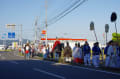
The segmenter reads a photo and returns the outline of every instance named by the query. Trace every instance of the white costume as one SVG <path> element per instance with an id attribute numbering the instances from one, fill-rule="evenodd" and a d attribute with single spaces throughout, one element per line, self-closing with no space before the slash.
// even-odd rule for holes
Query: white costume
<path id="1" fill-rule="evenodd" d="M 111 67 L 113 54 L 114 54 L 114 50 L 112 45 L 110 45 L 108 49 L 107 54 L 105 65 L 107 67 Z"/>

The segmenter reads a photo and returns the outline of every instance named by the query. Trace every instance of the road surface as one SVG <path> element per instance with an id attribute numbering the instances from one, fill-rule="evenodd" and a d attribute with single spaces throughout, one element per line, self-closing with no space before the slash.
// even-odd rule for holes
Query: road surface
<path id="1" fill-rule="evenodd" d="M 120 79 L 120 74 L 119 74 L 108 72 L 92 69 L 82 67 L 74 66 L 63 64 L 53 62 L 38 60 L 34 59 L 28 60 L 24 60 L 24 57 L 17 56 L 17 54 L 13 54 L 12 52 L 3 52 L 1 53 L 0 53 L 0 79 Z M 3 55 L 4 57 L 5 58 L 1 58 Z"/>

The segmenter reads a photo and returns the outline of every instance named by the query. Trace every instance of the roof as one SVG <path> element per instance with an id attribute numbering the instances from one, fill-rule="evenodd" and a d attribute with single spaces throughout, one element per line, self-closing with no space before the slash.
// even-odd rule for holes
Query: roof
<path id="1" fill-rule="evenodd" d="M 57 38 L 60 40 L 65 40 L 63 41 L 67 40 L 68 42 L 68 40 L 75 41 L 87 41 L 87 39 L 78 39 L 66 38 Z M 51 40 L 52 41 L 53 39 L 53 41 L 57 39 L 55 38 L 47 38 L 47 40 Z M 46 40 L 45 38 L 41 38 L 41 40 Z"/>

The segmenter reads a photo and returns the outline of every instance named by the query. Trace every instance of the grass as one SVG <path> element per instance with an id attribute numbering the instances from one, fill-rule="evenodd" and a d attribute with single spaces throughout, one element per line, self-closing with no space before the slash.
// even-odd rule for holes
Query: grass
<path id="1" fill-rule="evenodd" d="M 6 49 L 8 50 L 0 50 L 1 51 L 9 52 L 14 51 L 10 49 Z"/>

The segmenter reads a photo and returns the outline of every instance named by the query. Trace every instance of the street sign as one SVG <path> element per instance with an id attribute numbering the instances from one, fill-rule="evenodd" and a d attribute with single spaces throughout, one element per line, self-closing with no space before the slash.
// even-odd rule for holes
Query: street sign
<path id="1" fill-rule="evenodd" d="M 8 38 L 12 38 L 12 33 L 10 32 L 8 32 Z"/>
<path id="2" fill-rule="evenodd" d="M 109 29 L 109 25 L 107 23 L 105 26 L 105 32 L 108 33 Z"/>
<path id="3" fill-rule="evenodd" d="M 6 28 L 11 29 L 15 29 L 15 26 L 17 25 L 13 24 L 6 24 Z"/>
<path id="4" fill-rule="evenodd" d="M 111 15 L 111 22 L 115 22 L 117 19 L 117 15 L 114 11 Z"/>
<path id="5" fill-rule="evenodd" d="M 15 32 L 8 32 L 8 38 L 15 38 Z"/>
<path id="6" fill-rule="evenodd" d="M 1 37 L 3 40 L 7 38 L 7 34 L 6 33 L 2 33 L 2 36 Z"/>
<path id="7" fill-rule="evenodd" d="M 46 30 L 42 30 L 42 34 L 46 34 Z"/>
<path id="8" fill-rule="evenodd" d="M 94 22 L 91 22 L 90 25 L 90 29 L 91 31 L 94 30 Z"/>
<path id="9" fill-rule="evenodd" d="M 15 38 L 15 32 L 12 32 L 12 38 Z"/>
<path id="10" fill-rule="evenodd" d="M 114 11 L 111 15 L 111 22 L 114 22 L 115 24 L 116 36 L 117 36 L 119 36 L 117 34 L 117 26 L 116 25 L 117 15 Z M 117 37 L 117 41 L 118 39 L 118 37 Z"/>

